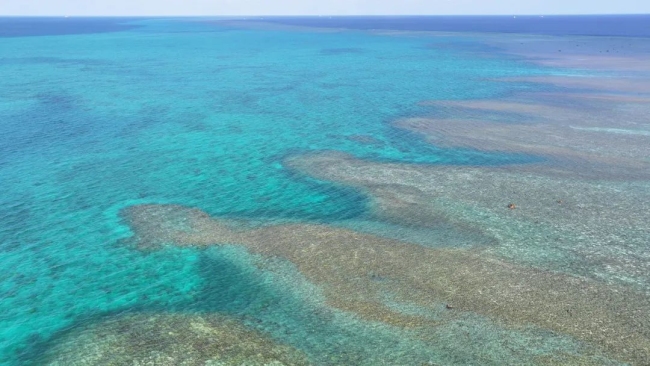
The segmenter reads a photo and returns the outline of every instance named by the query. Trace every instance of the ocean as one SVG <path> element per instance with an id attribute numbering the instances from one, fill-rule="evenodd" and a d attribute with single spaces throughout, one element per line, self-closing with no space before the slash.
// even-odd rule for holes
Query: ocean
<path id="1" fill-rule="evenodd" d="M 181 338 L 110 325 L 127 316 L 188 316 L 226 316 L 271 342 L 290 347 L 312 364 L 378 365 L 463 364 L 537 364 L 581 360 L 596 364 L 640 364 L 648 352 L 625 353 L 613 345 L 549 323 L 471 307 L 472 301 L 453 300 L 463 287 L 411 293 L 404 272 L 372 273 L 327 262 L 346 251 L 346 259 L 356 252 L 316 238 L 332 235 L 337 244 L 388 240 L 386 248 L 407 242 L 412 250 L 477 253 L 525 268 L 555 273 L 639 294 L 642 310 L 650 290 L 645 272 L 648 229 L 630 222 L 627 234 L 595 235 L 604 225 L 586 218 L 574 241 L 559 245 L 554 235 L 568 227 L 536 226 L 540 219 L 506 217 L 500 222 L 473 199 L 466 202 L 444 190 L 429 192 L 427 187 L 442 187 L 444 177 L 429 176 L 431 171 L 503 172 L 517 177 L 544 176 L 563 187 L 567 202 L 580 184 L 606 186 L 644 207 L 648 191 L 643 145 L 647 123 L 644 104 L 628 100 L 647 95 L 638 89 L 614 90 L 619 102 L 606 111 L 636 112 L 628 125 L 585 126 L 569 121 L 575 132 L 585 128 L 615 128 L 633 135 L 621 145 L 642 146 L 622 158 L 575 147 L 549 152 L 523 142 L 517 148 L 501 142 L 495 148 L 479 138 L 459 142 L 443 129 L 427 133 L 413 119 L 460 120 L 456 125 L 474 131 L 479 120 L 502 126 L 544 126 L 544 113 L 523 108 L 467 107 L 470 102 L 510 101 L 524 95 L 536 95 L 550 106 L 590 113 L 603 105 L 568 101 L 565 96 L 602 95 L 602 88 L 535 82 L 545 78 L 618 78 L 633 72 L 637 81 L 648 75 L 642 65 L 650 53 L 650 16 L 465 17 L 103 18 L 0 18 L 0 269 L 0 364 L 120 364 L 135 357 L 145 364 L 204 364 L 213 354 L 195 344 L 206 340 L 188 330 Z M 640 67 L 612 69 L 539 62 L 540 52 L 556 58 L 561 48 L 572 60 L 599 57 L 605 53 L 640 61 Z M 375 313 L 337 296 L 355 288 L 345 279 L 366 277 L 378 289 L 362 301 L 381 310 Z M 614 248 L 624 268 L 589 257 L 592 246 L 577 247 L 591 235 L 593 245 Z M 287 242 L 309 249 L 318 243 L 328 255 L 303 258 L 267 247 Z M 472 181 L 472 192 L 487 192 L 493 181 L 465 174 L 451 187 Z M 526 182 L 500 184 L 504 208 L 512 198 L 506 193 L 526 186 Z M 574 209 L 606 210 L 609 204 L 593 199 Z M 339 157 L 315 170 L 309 158 L 324 155 Z M 319 258 L 328 275 L 306 265 L 308 258 Z M 174 349 L 171 344 L 184 344 L 165 362 L 153 356 Z M 320 174 L 348 159 L 358 165 Z M 236 228 L 228 234 L 204 217 Z M 603 173 L 615 165 L 624 169 L 613 178 Z M 435 215 L 417 204 L 435 201 Z M 163 337 L 170 342 L 163 350 L 151 350 Z M 129 347 L 110 331 L 127 334 Z M 179 207 L 172 214 L 151 207 Z M 198 218 L 180 207 L 202 210 Z M 341 283 L 327 276 L 341 270 Z M 406 324 L 401 317 L 411 317 L 416 326 Z M 223 364 L 244 364 L 235 357 Z M 648 334 L 644 324 L 634 334 Z M 638 350 L 649 337 L 640 336 Z"/>

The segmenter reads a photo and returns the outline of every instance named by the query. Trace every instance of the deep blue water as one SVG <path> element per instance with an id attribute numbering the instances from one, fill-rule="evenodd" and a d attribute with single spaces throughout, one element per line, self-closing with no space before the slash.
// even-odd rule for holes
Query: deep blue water
<path id="1" fill-rule="evenodd" d="M 83 17 L 68 18 L 60 17 L 0 17 L 0 37 L 52 36 L 63 35 L 98 33 L 123 31 L 135 28 L 137 26 L 125 24 L 134 18 L 117 18 Z"/>
<path id="2" fill-rule="evenodd" d="M 637 15 L 562 15 L 484 16 L 297 16 L 247 17 L 244 22 L 257 21 L 297 26 L 352 29 L 359 30 L 387 30 L 420 31 L 515 33 L 565 36 L 574 35 L 597 36 L 650 37 L 650 15 L 641 14 Z M 60 17 L 0 17 L 0 37 L 15 37 L 78 34 L 123 31 L 138 27 L 134 22 L 143 18 L 79 17 L 66 18 Z M 223 18 L 217 19 L 237 20 L 242 21 L 241 17 Z"/>
<path id="3" fill-rule="evenodd" d="M 257 19 L 261 21 L 296 26 L 355 29 L 360 30 L 387 30 L 420 31 L 514 33 L 566 36 L 572 35 L 593 36 L 650 37 L 650 15 L 593 15 L 571 16 L 538 16 L 529 15 L 525 16 L 367 16 L 331 17 L 327 16 L 317 17 L 276 17 L 248 18 L 248 21 Z"/>
<path id="4" fill-rule="evenodd" d="M 0 199 L 0 365 L 18 365 L 36 357 L 40 348 L 63 330 L 102 315 L 133 311 L 204 311 L 227 312 L 254 319 L 272 334 L 322 360 L 335 345 L 346 352 L 368 355 L 368 349 L 383 349 L 385 358 L 416 347 L 402 335 L 353 318 L 310 332 L 324 321 L 313 314 L 299 290 L 273 284 L 271 275 L 254 266 L 247 254 L 233 248 L 207 251 L 171 249 L 145 254 L 121 244 L 131 233 L 119 214 L 123 208 L 142 203 L 171 203 L 198 207 L 216 216 L 284 221 L 335 223 L 368 216 L 368 199 L 361 191 L 297 174 L 282 163 L 290 155 L 336 150 L 369 160 L 422 164 L 481 165 L 489 166 L 540 161 L 540 157 L 435 147 L 417 136 L 396 129 L 391 123 L 398 118 L 436 112 L 418 103 L 427 100 L 456 100 L 497 98 L 543 87 L 522 83 L 494 83 L 495 78 L 557 74 L 558 70 L 538 66 L 512 56 L 498 54 L 475 36 L 458 34 L 445 37 L 390 37 L 361 32 L 328 33 L 234 28 L 197 19 L 1 19 L 0 33 Z M 361 29 L 398 27 L 389 23 L 396 20 L 406 30 L 409 18 L 338 18 L 328 26 Z M 279 23 L 321 26 L 330 20 L 307 18 L 277 18 Z M 455 30 L 479 31 L 468 18 L 446 18 Z M 417 29 L 434 18 L 417 18 Z M 496 18 L 485 18 L 490 25 L 496 31 Z M 421 349 L 424 360 L 433 351 Z M 259 304 L 276 303 L 270 310 Z"/>

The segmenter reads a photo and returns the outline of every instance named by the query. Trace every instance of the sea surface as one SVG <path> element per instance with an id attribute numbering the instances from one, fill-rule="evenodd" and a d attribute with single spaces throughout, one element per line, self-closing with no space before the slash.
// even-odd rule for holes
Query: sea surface
<path id="1" fill-rule="evenodd" d="M 589 16 L 554 15 L 491 16 L 358 16 L 338 17 L 324 16 L 302 17 L 254 17 L 248 19 L 297 26 L 367 30 L 433 31 L 444 32 L 476 32 L 532 34 L 564 36 L 604 36 L 627 37 L 650 37 L 650 28 L 647 26 L 650 16 L 645 15 L 611 15 Z"/>
<path id="2" fill-rule="evenodd" d="M 525 151 L 490 151 L 468 146 L 436 145 L 417 133 L 396 127 L 393 121 L 428 114 L 450 115 L 450 109 L 434 110 L 423 101 L 494 100 L 524 93 L 552 93 L 565 90 L 562 86 L 524 82 L 494 82 L 499 79 L 595 75 L 598 70 L 560 68 L 535 62 L 485 40 L 483 34 L 506 42 L 515 33 L 558 37 L 562 43 L 574 36 L 617 37 L 648 46 L 649 16 L 555 17 L 481 17 L 209 18 L 0 18 L 0 334 L 0 365 L 44 364 L 44 356 L 72 331 L 128 314 L 218 314 L 231 317 L 279 342 L 301 350 L 313 364 L 361 364 L 377 355 L 387 364 L 504 364 L 533 348 L 537 355 L 578 346 L 560 335 L 514 330 L 482 318 L 464 326 L 478 344 L 488 344 L 492 356 L 463 355 L 463 343 L 451 333 L 440 336 L 446 346 L 432 349 L 376 320 L 368 320 L 342 309 L 332 310 L 325 300 L 312 305 L 319 287 L 286 263 L 285 278 L 254 263 L 255 255 L 237 246 L 202 248 L 168 246 L 158 250 L 141 250 L 129 242 L 134 234 L 123 210 L 143 204 L 169 204 L 198 208 L 213 217 L 253 226 L 304 223 L 355 230 L 427 246 L 436 229 L 401 227 L 399 220 L 385 221 L 373 214 L 374 200 L 362 188 L 309 175 L 287 164 L 289 158 L 336 151 L 366 162 L 423 166 L 505 167 L 548 163 L 550 157 Z M 478 245 L 496 245 L 493 237 L 478 235 L 451 222 L 439 225 L 445 248 L 467 248 L 469 240 Z M 521 114 L 465 111 L 467 116 L 521 122 Z M 519 331 L 536 340 L 504 353 L 498 339 L 518 339 Z M 322 309 L 337 313 L 323 321 Z"/>

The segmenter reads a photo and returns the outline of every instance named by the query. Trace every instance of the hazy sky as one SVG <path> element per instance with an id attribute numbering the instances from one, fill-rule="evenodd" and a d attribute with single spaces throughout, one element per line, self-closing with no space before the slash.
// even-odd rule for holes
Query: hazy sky
<path id="1" fill-rule="evenodd" d="M 650 13 L 650 0 L 0 0 L 0 15 L 313 15 L 398 14 L 572 14 L 625 13 Z"/>

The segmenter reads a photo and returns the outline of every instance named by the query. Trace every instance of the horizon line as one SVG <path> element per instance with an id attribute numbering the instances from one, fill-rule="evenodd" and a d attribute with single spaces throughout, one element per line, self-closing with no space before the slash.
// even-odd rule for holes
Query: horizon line
<path id="1" fill-rule="evenodd" d="M 215 17 L 230 18 L 253 17 L 257 18 L 262 17 L 274 18 L 285 17 L 314 17 L 318 18 L 323 17 L 337 18 L 344 17 L 505 17 L 520 16 L 524 17 L 529 16 L 535 17 L 550 16 L 650 16 L 650 13 L 557 13 L 553 14 L 549 13 L 512 13 L 510 14 L 269 14 L 238 14 L 218 15 L 214 14 L 206 15 L 201 15 L 197 14 L 193 15 L 176 15 L 172 14 L 158 15 L 149 15 L 145 14 L 139 15 L 132 14 L 126 15 L 111 14 L 103 15 L 63 14 L 41 15 L 17 14 L 0 14 L 0 18 L 10 18 L 14 17 L 33 18 L 114 18 L 140 18 L 144 17 L 149 18 L 202 18 Z"/>

